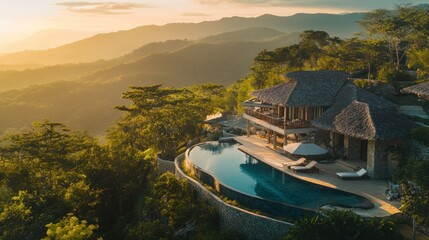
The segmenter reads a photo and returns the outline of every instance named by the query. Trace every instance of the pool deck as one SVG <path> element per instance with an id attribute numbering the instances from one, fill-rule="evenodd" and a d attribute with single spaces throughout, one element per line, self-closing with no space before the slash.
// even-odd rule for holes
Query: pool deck
<path id="1" fill-rule="evenodd" d="M 388 181 L 384 180 L 372 179 L 348 180 L 342 180 L 336 176 L 336 172 L 341 172 L 354 171 L 353 169 L 343 164 L 337 163 L 318 164 L 319 173 L 298 173 L 283 167 L 283 164 L 294 161 L 277 152 L 270 148 L 268 143 L 263 139 L 253 135 L 249 137 L 245 136 L 235 137 L 234 139 L 242 145 L 238 148 L 242 151 L 285 173 L 300 179 L 317 184 L 357 194 L 367 198 L 374 203 L 374 208 L 365 210 L 366 209 L 353 209 L 354 212 L 362 216 L 375 217 L 386 217 L 400 212 L 399 208 L 400 203 L 396 201 L 388 201 L 384 193 L 388 185 Z"/>

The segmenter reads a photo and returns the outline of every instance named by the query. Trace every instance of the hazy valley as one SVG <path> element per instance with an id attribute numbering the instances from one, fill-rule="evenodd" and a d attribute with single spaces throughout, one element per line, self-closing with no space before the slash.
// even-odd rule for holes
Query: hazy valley
<path id="1" fill-rule="evenodd" d="M 139 86 L 157 84 L 168 86 L 181 87 L 204 83 L 218 83 L 227 86 L 246 75 L 253 60 L 257 53 L 264 49 L 272 50 L 279 47 L 291 45 L 299 41 L 299 32 L 309 29 L 324 30 L 333 35 L 344 37 L 350 37 L 361 30 L 356 22 L 362 15 L 357 13 L 342 15 L 320 14 L 299 14 L 289 17 L 281 17 L 266 15 L 255 18 L 232 17 L 210 22 L 169 24 L 162 26 L 143 26 L 130 30 L 98 35 L 52 49 L 12 53 L 0 56 L 0 69 L 7 69 L 0 72 L 0 132 L 13 128 L 18 128 L 37 120 L 45 118 L 64 123 L 72 128 L 91 132 L 96 135 L 103 135 L 105 131 L 121 114 L 113 106 L 122 104 L 121 95 L 129 86 Z M 46 65 L 42 67 L 20 70 L 25 65 Z"/>

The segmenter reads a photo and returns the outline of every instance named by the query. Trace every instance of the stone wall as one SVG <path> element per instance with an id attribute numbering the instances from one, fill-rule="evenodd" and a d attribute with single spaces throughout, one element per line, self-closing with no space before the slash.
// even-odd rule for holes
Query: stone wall
<path id="1" fill-rule="evenodd" d="M 348 160 L 360 160 L 361 158 L 360 154 L 361 148 L 361 140 L 352 137 L 346 136 L 344 138 L 344 143 L 345 155 L 346 155 Z"/>
<path id="2" fill-rule="evenodd" d="M 392 174 L 394 166 L 394 162 L 392 161 L 389 166 L 387 146 L 388 148 L 388 145 L 386 142 L 378 141 L 368 141 L 368 148 L 367 152 L 368 156 L 367 165 L 368 175 L 373 178 L 388 178 Z"/>
<path id="3" fill-rule="evenodd" d="M 214 194 L 206 189 L 202 184 L 186 175 L 180 168 L 180 164 L 185 160 L 185 154 L 182 154 L 177 157 L 175 161 L 176 177 L 180 179 L 186 179 L 192 189 L 196 192 L 198 196 L 212 204 L 216 208 L 219 215 L 220 227 L 223 229 L 229 229 L 241 233 L 246 236 L 248 240 L 264 239 L 271 240 L 282 239 L 287 233 L 292 224 L 253 213 L 231 205 L 226 203 Z"/>
<path id="4" fill-rule="evenodd" d="M 385 142 L 381 141 L 377 141 L 375 142 L 375 146 L 374 159 L 375 157 L 374 166 L 374 178 L 388 178 L 389 176 L 388 152 L 387 150 L 388 144 Z"/>
<path id="5" fill-rule="evenodd" d="M 368 155 L 367 160 L 367 166 L 368 176 L 373 177 L 374 177 L 375 167 L 375 150 L 376 146 L 375 141 L 368 141 L 368 145 L 367 154 Z"/>
<path id="6" fill-rule="evenodd" d="M 175 165 L 173 161 L 164 160 L 160 158 L 157 155 L 157 161 L 158 173 L 161 174 L 168 172 L 175 173 Z"/>

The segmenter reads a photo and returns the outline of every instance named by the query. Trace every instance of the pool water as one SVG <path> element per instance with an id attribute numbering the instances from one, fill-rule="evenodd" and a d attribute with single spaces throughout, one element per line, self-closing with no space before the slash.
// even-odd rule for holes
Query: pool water
<path id="1" fill-rule="evenodd" d="M 332 205 L 346 207 L 370 208 L 374 205 L 367 199 L 357 195 L 334 189 L 314 184 L 297 179 L 287 174 L 283 174 L 279 171 L 274 169 L 270 166 L 240 151 L 237 144 L 212 142 L 209 142 L 193 147 L 189 153 L 189 159 L 191 163 L 207 172 L 223 184 L 242 193 L 268 200 L 274 201 L 305 208 L 316 209 L 324 205 Z"/>

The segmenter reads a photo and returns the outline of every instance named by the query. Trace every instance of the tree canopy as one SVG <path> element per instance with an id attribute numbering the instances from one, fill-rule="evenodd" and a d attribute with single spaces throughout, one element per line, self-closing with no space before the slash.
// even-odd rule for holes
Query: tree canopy
<path id="1" fill-rule="evenodd" d="M 128 91 L 124 93 L 124 98 L 133 101 L 129 107 L 124 106 L 116 107 L 120 110 L 128 112 L 119 124 L 122 129 L 130 134 L 135 145 L 139 149 L 143 151 L 149 148 L 158 153 L 162 158 L 172 160 L 186 143 L 199 135 L 207 115 L 212 114 L 216 109 L 216 104 L 211 100 L 217 98 L 224 90 L 223 86 L 210 84 L 198 86 L 191 89 L 183 89 L 163 88 L 159 85 L 144 87 L 133 87 Z"/>

